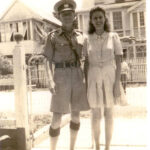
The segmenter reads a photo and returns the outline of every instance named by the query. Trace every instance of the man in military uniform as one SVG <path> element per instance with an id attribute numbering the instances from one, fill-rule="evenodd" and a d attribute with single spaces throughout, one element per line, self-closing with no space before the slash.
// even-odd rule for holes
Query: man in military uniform
<path id="1" fill-rule="evenodd" d="M 80 125 L 80 111 L 84 111 L 89 109 L 89 107 L 86 95 L 86 88 L 84 82 L 84 75 L 82 69 L 81 69 L 83 57 L 83 50 L 85 42 L 86 41 L 82 33 L 74 29 L 74 25 L 75 13 L 76 3 L 72 0 L 61 0 L 56 3 L 54 7 L 55 12 L 55 17 L 61 21 L 62 27 L 56 30 L 51 32 L 47 37 L 44 49 L 43 54 L 46 58 L 46 69 L 49 81 L 49 87 L 52 94 L 51 107 L 50 109 L 53 113 L 52 120 L 49 132 L 50 136 L 50 145 L 51 150 L 55 150 L 58 139 L 60 132 L 60 126 L 62 115 L 67 113 L 71 113 L 70 130 L 70 150 L 73 150 Z M 54 70 L 53 68 L 54 65 Z"/>

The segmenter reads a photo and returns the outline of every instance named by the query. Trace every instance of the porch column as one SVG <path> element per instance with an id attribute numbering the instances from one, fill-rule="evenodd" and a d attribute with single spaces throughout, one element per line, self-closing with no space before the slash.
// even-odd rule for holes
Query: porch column
<path id="1" fill-rule="evenodd" d="M 33 24 L 33 20 L 30 20 L 29 23 L 30 28 L 30 32 L 31 40 L 34 40 L 34 31 Z"/>
<path id="2" fill-rule="evenodd" d="M 17 43 L 13 51 L 13 62 L 14 80 L 15 98 L 15 110 L 16 118 L 17 136 L 17 150 L 31 150 L 30 136 L 29 129 L 28 113 L 27 98 L 27 89 L 26 74 L 25 55 L 25 51 L 21 43 L 20 42 L 23 38 L 24 37 L 20 34 L 16 34 L 15 37 L 15 39 Z"/>
<path id="3" fill-rule="evenodd" d="M 134 36 L 134 32 L 133 21 L 133 15 L 131 11 L 130 16 L 130 28 L 131 34 L 129 35 Z M 135 57 L 136 59 L 136 52 L 135 41 L 132 41 L 133 46 L 132 44 L 133 48 L 134 59 Z M 136 38 L 136 37 L 135 36 L 135 38 Z"/>

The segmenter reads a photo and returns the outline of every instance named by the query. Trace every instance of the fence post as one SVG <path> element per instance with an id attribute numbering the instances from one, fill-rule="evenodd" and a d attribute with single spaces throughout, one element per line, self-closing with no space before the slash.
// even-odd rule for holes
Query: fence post
<path id="1" fill-rule="evenodd" d="M 30 150 L 31 148 L 30 136 L 29 127 L 28 113 L 27 102 L 27 89 L 26 74 L 25 55 L 25 51 L 23 47 L 20 42 L 23 39 L 21 34 L 17 33 L 14 37 L 17 43 L 13 51 L 13 62 L 14 80 L 15 98 L 15 107 L 16 117 L 17 135 L 17 146 L 18 150 Z"/>

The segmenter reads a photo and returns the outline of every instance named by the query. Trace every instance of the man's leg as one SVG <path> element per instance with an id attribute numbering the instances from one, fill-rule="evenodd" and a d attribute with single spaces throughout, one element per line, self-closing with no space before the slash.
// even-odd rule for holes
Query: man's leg
<path id="1" fill-rule="evenodd" d="M 70 150 L 74 150 L 75 145 L 78 132 L 80 125 L 80 112 L 74 111 L 72 111 L 71 114 L 70 129 Z"/>
<path id="2" fill-rule="evenodd" d="M 113 129 L 113 108 L 105 108 L 104 112 L 105 118 L 105 139 L 106 143 L 105 146 L 105 150 L 109 150 L 110 149 L 110 145 L 112 137 Z"/>
<path id="3" fill-rule="evenodd" d="M 52 120 L 52 121 L 49 132 L 50 138 L 50 150 L 56 150 L 56 147 L 58 139 L 60 132 L 60 126 L 62 115 L 63 114 L 57 113 L 53 113 Z"/>
<path id="4" fill-rule="evenodd" d="M 99 150 L 100 148 L 100 123 L 102 116 L 101 109 L 99 108 L 96 108 L 92 109 L 92 119 L 91 117 L 92 121 L 92 132 L 95 144 L 96 150 Z"/>

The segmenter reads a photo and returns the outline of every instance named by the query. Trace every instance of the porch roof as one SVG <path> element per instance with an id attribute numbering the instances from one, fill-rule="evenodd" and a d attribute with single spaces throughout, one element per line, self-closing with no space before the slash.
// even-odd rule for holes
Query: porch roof
<path id="1" fill-rule="evenodd" d="M 30 19 L 32 18 L 42 20 L 44 19 L 54 24 L 59 25 L 60 25 L 59 19 L 58 21 L 56 18 L 52 15 L 54 14 L 48 13 L 47 13 L 34 7 L 33 4 L 31 7 L 29 4 L 25 4 L 25 3 L 21 1 L 15 0 L 14 2 L 10 4 L 10 5 L 6 10 L 0 19 L 0 22 L 8 22 L 20 20 Z"/>

